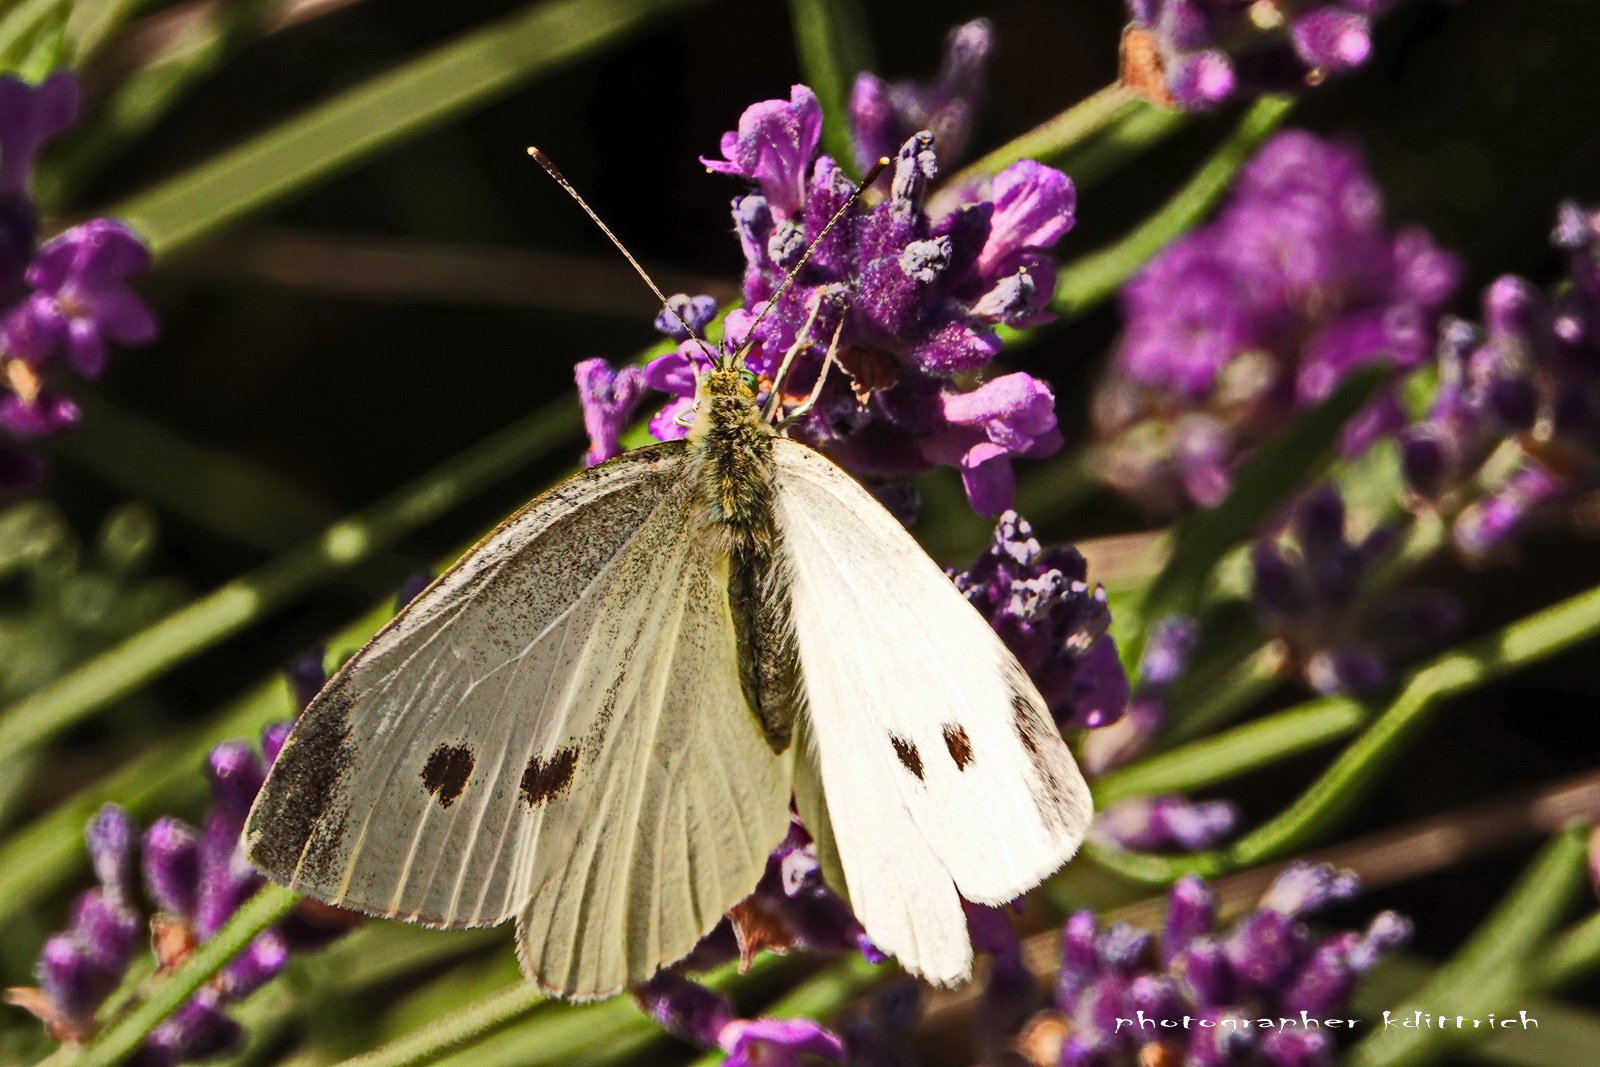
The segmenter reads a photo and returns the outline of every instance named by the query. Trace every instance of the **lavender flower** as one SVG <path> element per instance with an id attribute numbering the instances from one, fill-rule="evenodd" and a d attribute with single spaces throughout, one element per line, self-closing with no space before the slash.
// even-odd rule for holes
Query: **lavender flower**
<path id="1" fill-rule="evenodd" d="M 62 70 L 35 87 L 11 76 L 0 77 L 0 495 L 32 488 L 44 474 L 41 463 L 25 443 L 65 431 L 76 423 L 80 413 L 58 381 L 72 375 L 93 379 L 104 371 L 108 343 L 141 344 L 155 337 L 155 321 L 149 309 L 126 288 L 126 282 L 149 267 L 150 253 L 137 236 L 121 222 L 96 218 L 37 246 L 38 215 L 27 193 L 28 176 L 41 145 L 70 126 L 77 112 L 78 92 L 74 77 Z"/>
<path id="2" fill-rule="evenodd" d="M 7 1000 L 39 1016 L 55 1039 L 80 1044 L 94 1035 L 96 1011 L 125 978 L 145 920 L 132 904 L 131 881 L 134 867 L 141 869 L 146 895 L 158 910 L 149 920 L 151 946 L 159 970 L 169 970 L 218 930 L 260 887 L 263 879 L 246 863 L 239 839 L 252 802 L 288 733 L 289 723 L 277 723 L 263 731 L 260 755 L 245 742 L 224 742 L 213 749 L 206 762 L 213 803 L 200 831 L 172 817 L 159 818 L 144 834 L 141 850 L 135 827 L 121 809 L 109 804 L 87 826 L 88 850 L 99 885 L 79 897 L 70 930 L 47 941 L 38 964 L 39 988 L 8 990 Z M 130 1062 L 141 1067 L 159 1067 L 211 1058 L 237 1048 L 245 1035 L 226 1010 L 280 973 L 294 952 L 322 948 L 351 929 L 361 917 L 306 900 L 287 917 L 255 937 L 218 975 L 152 1032 Z M 320 662 L 311 667 L 306 658 L 291 669 L 291 685 L 304 703 L 320 683 Z"/>
<path id="3" fill-rule="evenodd" d="M 1462 622 L 1460 604 L 1444 594 L 1425 591 L 1390 594 L 1376 601 L 1367 595 L 1371 575 L 1397 545 L 1396 530 L 1381 525 L 1356 542 L 1346 539 L 1344 503 L 1335 489 L 1325 484 L 1311 490 L 1294 505 L 1287 526 L 1297 548 L 1291 553 L 1275 536 L 1259 540 L 1251 550 L 1254 573 L 1253 604 L 1264 624 L 1282 640 L 1290 664 L 1320 693 L 1370 694 L 1388 684 L 1390 658 L 1444 637 Z"/>
<path id="4" fill-rule="evenodd" d="M 1092 833 L 1099 841 L 1117 848 L 1141 851 L 1199 851 L 1209 848 L 1232 833 L 1239 819 L 1239 810 L 1232 802 L 1224 800 L 1193 802 L 1173 793 L 1148 797 L 1135 797 L 1112 806 L 1096 815 Z"/>
<path id="5" fill-rule="evenodd" d="M 1095 401 L 1095 419 L 1102 441 L 1097 463 L 1101 479 L 1157 511 L 1175 512 L 1190 504 L 1213 507 L 1227 494 L 1233 467 L 1243 452 L 1276 434 L 1299 411 L 1324 399 L 1356 368 L 1379 362 L 1412 369 L 1429 357 L 1440 310 L 1456 284 L 1459 266 L 1419 228 L 1389 232 L 1382 223 L 1380 195 L 1355 149 L 1290 130 L 1272 139 L 1243 170 L 1230 200 L 1216 220 L 1187 234 L 1152 261 L 1122 292 L 1126 326 L 1110 373 Z M 1353 451 L 1402 421 L 1396 402 L 1384 397 L 1354 421 L 1345 445 Z"/>
<path id="6" fill-rule="evenodd" d="M 893 155 L 906 140 L 924 129 L 933 137 L 943 163 L 947 165 L 959 158 L 966 144 L 980 102 L 986 69 L 993 46 L 993 28 L 986 19 L 977 19 L 952 29 L 947 38 L 945 57 L 937 78 L 929 84 L 904 81 L 890 83 L 868 71 L 857 76 L 850 100 L 853 151 L 858 168 L 865 172 L 880 158 Z"/>
<path id="7" fill-rule="evenodd" d="M 1409 938 L 1411 923 L 1392 912 L 1380 913 L 1363 933 L 1339 933 L 1319 942 L 1302 917 L 1355 894 L 1354 878 L 1325 866 L 1296 863 L 1282 871 L 1258 907 L 1225 932 L 1215 929 L 1215 895 L 1203 881 L 1191 875 L 1172 887 L 1155 963 L 1148 958 L 1154 946 L 1148 936 L 1121 925 L 1099 931 L 1093 912 L 1078 912 L 1065 927 L 1061 968 L 1053 1008 L 1029 1022 L 1030 1033 L 1050 1029 L 1054 1019 L 1062 1038 L 1056 1058 L 1030 1057 L 1040 1067 L 1118 1067 L 1135 1062 L 1213 1065 L 1247 1062 L 1279 1067 L 1333 1064 L 1333 1041 L 1321 1022 L 1344 1015 L 1358 977 Z"/>
<path id="8" fill-rule="evenodd" d="M 1569 256 L 1568 274 L 1552 297 L 1514 275 L 1497 279 L 1483 294 L 1483 328 L 1453 321 L 1442 331 L 1435 388 L 1428 413 L 1400 434 L 1405 474 L 1419 508 L 1438 509 L 1452 522 L 1452 542 L 1467 559 L 1479 562 L 1507 550 L 1517 534 L 1560 503 L 1600 484 L 1600 304 L 1600 214 L 1568 203 L 1561 206 L 1553 242 Z"/>
<path id="9" fill-rule="evenodd" d="M 605 360 L 596 358 L 579 362 L 574 369 L 585 426 L 590 443 L 585 459 L 585 466 L 592 466 L 621 454 L 620 436 L 628 420 L 642 399 L 645 385 L 644 374 L 640 368 L 629 365 L 615 370 Z"/>
<path id="10" fill-rule="evenodd" d="M 746 260 L 743 307 L 726 316 L 724 345 L 750 344 L 746 364 L 768 392 L 786 352 L 796 352 L 791 371 L 778 386 L 786 403 L 798 402 L 816 386 L 829 344 L 837 337 L 840 368 L 824 385 L 816 407 L 791 431 L 865 479 L 895 480 L 942 463 L 959 469 L 975 509 L 994 515 L 1011 503 L 1013 458 L 1046 456 L 1061 447 L 1052 394 L 1046 384 L 1022 373 L 1007 374 L 965 391 L 954 380 L 985 369 L 1000 351 L 995 326 L 1042 323 L 1055 278 L 1047 252 L 1073 224 L 1074 192 L 1065 175 L 1031 161 L 1018 162 L 993 179 L 988 199 L 933 217 L 926 196 L 937 171 L 933 135 L 924 131 L 899 141 L 887 200 L 857 209 L 828 233 L 793 286 L 778 299 L 783 280 L 854 190 L 832 159 L 816 154 L 822 116 L 814 93 L 797 84 L 787 99 L 753 104 L 721 142 L 722 158 L 704 160 L 709 169 L 750 181 L 757 190 L 735 200 L 733 215 Z M 673 397 L 651 420 L 651 433 L 662 441 L 683 436 L 682 419 L 692 406 L 695 373 L 708 359 L 703 342 L 691 338 L 645 367 L 644 382 Z M 942 89 L 894 94 L 913 113 L 912 98 L 944 101 L 925 105 L 949 121 L 970 107 L 988 29 L 977 24 L 957 30 Z M 615 423 L 609 383 L 584 387 L 593 430 Z M 593 433 L 594 446 L 614 445 L 614 432 Z M 883 136 L 893 123 L 887 117 L 874 128 Z"/>
<path id="11" fill-rule="evenodd" d="M 90 820 L 84 836 L 98 885 L 80 895 L 73 906 L 70 929 L 51 937 L 44 946 L 36 971 L 39 987 L 7 989 L 4 999 L 41 1019 L 50 1035 L 58 1041 L 81 1045 L 94 1033 L 96 1012 L 121 982 L 140 934 L 141 921 L 131 902 L 131 872 L 136 833 L 123 809 L 107 804 Z"/>
<path id="12" fill-rule="evenodd" d="M 837 1063 L 844 1061 L 844 1046 L 840 1038 L 810 1019 L 737 1018 L 729 1001 L 673 971 L 663 971 L 632 991 L 642 1010 L 671 1033 L 704 1048 L 720 1048 L 728 1054 L 727 1063 L 743 1067 L 759 1064 L 763 1067 L 799 1067 L 801 1055 L 819 1056 Z"/>
<path id="13" fill-rule="evenodd" d="M 1113 639 L 1106 634 L 1111 620 L 1103 589 L 1087 585 L 1087 564 L 1077 551 L 1064 545 L 1043 549 L 1028 523 L 1013 511 L 1002 513 L 990 544 L 967 571 L 953 576 L 958 588 L 990 622 L 1041 691 L 1058 724 L 1064 727 L 1102 727 L 1121 718 L 1127 702 L 1128 686 Z"/>
<path id="14" fill-rule="evenodd" d="M 1085 735 L 1080 750 L 1080 760 L 1086 775 L 1097 777 L 1129 761 L 1144 748 L 1165 722 L 1167 715 L 1166 703 L 1169 690 L 1187 668 L 1199 643 L 1199 628 L 1194 620 L 1186 616 L 1169 616 L 1152 624 L 1138 667 L 1138 681 L 1124 716 L 1102 728 L 1093 730 Z"/>
<path id="15" fill-rule="evenodd" d="M 1276 0 L 1127 0 L 1131 23 L 1125 34 L 1123 49 L 1124 80 L 1153 103 L 1190 110 L 1211 110 L 1241 90 L 1282 91 L 1320 83 L 1326 76 L 1345 73 L 1362 65 L 1371 53 L 1372 20 L 1395 0 L 1317 0 L 1292 4 Z"/>

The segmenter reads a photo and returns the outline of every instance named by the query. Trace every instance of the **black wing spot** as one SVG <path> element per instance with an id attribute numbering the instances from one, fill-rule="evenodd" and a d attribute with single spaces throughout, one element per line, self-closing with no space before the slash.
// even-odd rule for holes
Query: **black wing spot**
<path id="1" fill-rule="evenodd" d="M 546 760 L 536 755 L 530 758 L 520 783 L 522 799 L 530 808 L 551 799 L 566 789 L 574 775 L 579 753 L 576 747 L 569 746 L 558 750 Z"/>
<path id="2" fill-rule="evenodd" d="M 901 764 L 919 780 L 923 780 L 923 764 L 921 755 L 913 741 L 890 734 L 889 739 Z"/>
<path id="3" fill-rule="evenodd" d="M 946 724 L 943 728 L 943 736 L 949 753 L 959 770 L 964 770 L 973 760 L 973 752 L 970 740 L 964 728 L 957 724 Z"/>
<path id="4" fill-rule="evenodd" d="M 441 807 L 448 808 L 460 797 L 469 780 L 475 765 L 475 759 L 470 749 L 465 746 L 453 746 L 440 744 L 429 756 L 420 774 L 425 789 L 436 797 Z"/>

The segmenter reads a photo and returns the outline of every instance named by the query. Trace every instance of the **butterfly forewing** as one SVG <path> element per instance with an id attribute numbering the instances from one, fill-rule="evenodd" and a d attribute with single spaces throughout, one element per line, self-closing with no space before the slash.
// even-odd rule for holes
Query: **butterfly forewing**
<path id="1" fill-rule="evenodd" d="M 818 770 L 852 903 L 871 937 L 931 979 L 949 981 L 963 976 L 970 957 L 956 892 L 975 902 L 1001 904 L 1032 888 L 1072 856 L 1087 829 L 1092 809 L 1087 787 L 1036 689 L 990 627 L 908 534 L 859 484 L 825 458 L 795 441 L 775 441 L 776 502 Z M 961 969 L 951 974 L 951 942 L 960 934 Z M 937 890 L 925 884 L 932 871 L 944 882 Z"/>
<path id="2" fill-rule="evenodd" d="M 680 445 L 640 450 L 586 472 L 531 504 L 482 543 L 339 671 L 299 720 L 251 815 L 246 835 L 252 863 L 290 887 L 342 906 L 444 926 L 484 925 L 520 915 L 519 953 L 530 976 L 556 992 L 578 997 L 610 994 L 682 955 L 755 883 L 786 824 L 788 765 L 769 748 L 741 693 L 725 563 L 709 544 Z"/>

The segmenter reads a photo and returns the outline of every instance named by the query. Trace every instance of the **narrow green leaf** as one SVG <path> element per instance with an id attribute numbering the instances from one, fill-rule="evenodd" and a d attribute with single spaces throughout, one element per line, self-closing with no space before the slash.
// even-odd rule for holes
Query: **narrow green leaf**
<path id="1" fill-rule="evenodd" d="M 281 551 L 329 524 L 332 518 L 326 509 L 307 497 L 288 480 L 229 453 L 189 441 L 160 424 L 122 410 L 93 391 L 80 391 L 76 397 L 85 417 L 74 432 L 54 440 L 54 451 L 110 480 L 135 498 L 148 500 L 206 528 L 263 551 Z"/>
<path id="2" fill-rule="evenodd" d="M 1342 819 L 1443 700 L 1584 642 L 1600 638 L 1600 587 L 1595 587 L 1518 621 L 1494 633 L 1443 654 L 1409 674 L 1390 703 L 1313 784 L 1284 811 L 1224 850 L 1174 858 L 1134 853 L 1109 854 L 1102 862 L 1129 877 L 1157 884 L 1170 882 L 1190 871 L 1213 873 L 1256 866 L 1309 847 Z M 1184 777 L 1197 781 L 1219 781 L 1204 765 L 1207 758 L 1236 761 L 1276 751 L 1287 755 L 1296 744 L 1316 738 L 1319 724 L 1331 737 L 1348 726 L 1343 698 L 1324 698 L 1149 761 L 1154 771 L 1133 767 L 1103 779 L 1100 789 L 1118 796 L 1132 795 Z M 1247 766 L 1232 762 L 1217 772 L 1246 770 Z M 1220 749 L 1208 751 L 1207 746 L 1220 743 Z"/>
<path id="3" fill-rule="evenodd" d="M 433 1062 L 445 1054 L 472 1043 L 497 1031 L 551 1000 L 534 982 L 517 982 L 370 1052 L 345 1061 L 341 1067 L 405 1067 Z"/>
<path id="4" fill-rule="evenodd" d="M 0 752 L 14 753 L 33 746 L 154 679 L 185 660 L 231 636 L 278 607 L 393 544 L 400 536 L 442 515 L 467 496 L 568 439 L 578 428 L 578 413 L 570 398 L 563 398 L 488 438 L 415 482 L 257 569 L 170 615 L 0 713 Z"/>
<path id="5" fill-rule="evenodd" d="M 1191 515 L 1175 527 L 1173 552 L 1166 566 L 1151 584 L 1139 615 L 1147 621 L 1178 613 L 1194 614 L 1207 578 L 1225 554 L 1257 531 L 1266 517 L 1295 489 L 1309 484 L 1331 458 L 1340 432 L 1349 418 L 1365 404 L 1388 375 L 1384 367 L 1369 367 L 1352 375 L 1326 400 L 1291 423 L 1282 433 L 1259 449 L 1240 466 L 1228 497 L 1218 507 Z M 1138 648 L 1128 650 L 1129 662 L 1137 662 Z"/>
<path id="6" fill-rule="evenodd" d="M 112 208 L 106 213 L 126 220 L 141 232 L 160 256 L 289 195 L 395 143 L 509 91 L 525 81 L 572 62 L 645 26 L 649 21 L 704 0 L 547 0 L 472 32 L 324 102 L 262 134 Z"/>
<path id="7" fill-rule="evenodd" d="M 803 79 L 817 96 L 823 112 L 822 147 L 847 173 L 858 175 L 852 148 L 848 105 L 857 74 L 873 66 L 872 46 L 864 13 L 858 0 L 789 0 L 794 37 Z"/>
<path id="8" fill-rule="evenodd" d="M 1293 852 L 1326 831 L 1349 811 L 1364 790 L 1417 732 L 1441 701 L 1600 635 L 1600 590 L 1597 586 L 1514 623 L 1497 632 L 1446 653 L 1411 674 L 1383 713 L 1293 805 L 1275 819 L 1238 841 L 1231 851 L 1239 865 L 1250 865 Z"/>
<path id="9" fill-rule="evenodd" d="M 1188 792 L 1216 784 L 1276 761 L 1311 750 L 1357 731 L 1366 718 L 1362 705 L 1352 700 L 1335 697 L 1316 700 L 1141 761 L 1106 774 L 1093 785 L 1098 807 L 1128 798 L 1168 792 Z"/>
<path id="10" fill-rule="evenodd" d="M 1022 158 L 1055 163 L 1086 142 L 1112 129 L 1131 116 L 1153 109 L 1134 98 L 1119 82 L 1113 82 L 1024 134 L 1005 143 L 951 176 L 945 184 L 953 186 L 998 173 Z"/>
<path id="11" fill-rule="evenodd" d="M 1530 987 L 1540 954 L 1539 947 L 1559 921 L 1564 909 L 1584 881 L 1587 827 L 1573 827 L 1554 837 L 1508 895 L 1448 963 L 1392 1015 L 1396 1018 L 1414 1017 L 1412 1013 L 1477 1019 L 1513 1007 Z M 1444 1057 L 1451 1047 L 1487 1034 L 1483 1030 L 1393 1026 L 1376 1030 L 1351 1050 L 1345 1062 L 1352 1067 L 1420 1067 Z"/>

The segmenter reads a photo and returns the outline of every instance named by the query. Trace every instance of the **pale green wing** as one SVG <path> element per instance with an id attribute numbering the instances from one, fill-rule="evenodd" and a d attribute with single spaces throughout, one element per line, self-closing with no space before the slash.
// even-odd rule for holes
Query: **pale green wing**
<path id="1" fill-rule="evenodd" d="M 585 472 L 529 505 L 472 551 L 344 666 L 301 717 L 253 809 L 245 836 L 252 861 L 276 881 L 333 904 L 439 926 L 486 926 L 519 915 L 519 954 L 530 976 L 555 992 L 574 997 L 607 996 L 681 956 L 754 886 L 787 824 L 789 763 L 771 752 L 741 693 L 726 571 L 694 500 L 681 445 L 643 449 Z"/>

